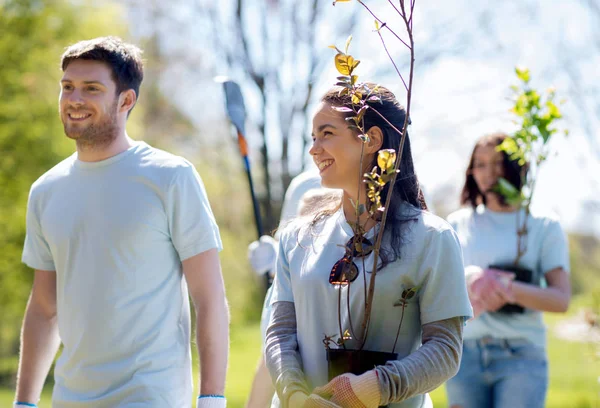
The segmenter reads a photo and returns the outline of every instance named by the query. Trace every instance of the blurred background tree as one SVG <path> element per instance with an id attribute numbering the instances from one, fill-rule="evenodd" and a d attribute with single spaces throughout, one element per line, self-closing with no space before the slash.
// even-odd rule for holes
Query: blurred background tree
<path id="1" fill-rule="evenodd" d="M 128 122 L 129 135 L 192 160 L 202 176 L 225 244 L 221 257 L 232 318 L 232 355 L 228 389 L 231 406 L 241 406 L 250 380 L 248 372 L 258 357 L 260 338 L 257 325 L 262 299 L 260 281 L 251 274 L 246 258 L 247 246 L 254 238 L 251 204 L 241 161 L 225 117 L 222 90 L 211 78 L 222 73 L 240 82 L 250 114 L 248 129 L 255 183 L 260 192 L 266 231 L 276 226 L 285 188 L 292 177 L 303 169 L 310 136 L 311 107 L 336 75 L 326 70 L 333 58 L 327 45 L 345 40 L 349 34 L 354 34 L 353 45 L 360 56 L 363 75 L 388 85 L 393 72 L 372 29 L 373 22 L 354 7 L 331 7 L 331 1 L 251 0 L 147 0 L 105 1 L 89 0 L 0 0 L 0 382 L 10 388 L 0 389 L 0 402 L 10 401 L 17 361 L 19 331 L 33 273 L 20 262 L 25 230 L 26 200 L 31 183 L 47 170 L 74 151 L 74 144 L 64 136 L 57 110 L 60 53 L 69 43 L 102 35 L 119 35 L 145 49 L 146 74 L 139 101 Z M 567 4 L 559 0 L 512 0 L 500 3 L 489 0 L 460 0 L 450 3 L 420 1 L 414 27 L 418 46 L 412 132 L 416 168 L 435 212 L 443 217 L 458 206 L 457 188 L 464 176 L 464 164 L 474 139 L 484 132 L 503 129 L 509 118 L 502 92 L 512 80 L 512 66 L 521 62 L 539 73 L 539 86 L 554 84 L 576 109 L 563 111 L 571 133 L 568 143 L 559 140 L 561 167 L 544 169 L 538 191 L 541 203 L 558 206 L 567 197 L 570 205 L 560 212 L 570 236 L 573 290 L 583 298 L 600 285 L 600 182 L 600 141 L 597 130 L 600 120 L 600 87 L 589 74 L 600 64 L 600 9 L 596 0 L 580 0 Z M 579 375 L 585 370 L 565 366 L 577 360 L 560 342 L 560 362 L 551 372 Z M 553 406 L 566 407 L 573 398 L 569 390 L 590 389 L 589 382 L 550 384 L 566 396 Z M 555 182 L 568 172 L 571 178 L 557 190 Z M 386 6 L 387 1 L 372 1 L 373 7 Z M 560 381 L 573 381 L 563 374 Z"/>
<path id="2" fill-rule="evenodd" d="M 9 358 L 9 363 L 0 364 L 0 383 L 11 379 L 14 373 L 18 348 L 18 335 L 26 301 L 31 287 L 32 272 L 20 262 L 25 233 L 24 229 L 27 197 L 31 183 L 60 160 L 73 152 L 73 146 L 64 135 L 58 114 L 57 104 L 60 78 L 59 58 L 65 46 L 81 38 L 91 37 L 105 33 L 125 34 L 125 24 L 121 17 L 123 10 L 114 4 L 103 7 L 102 13 L 95 13 L 93 8 L 82 10 L 66 1 L 8 0 L 0 3 L 0 207 L 0 311 L 0 361 Z"/>

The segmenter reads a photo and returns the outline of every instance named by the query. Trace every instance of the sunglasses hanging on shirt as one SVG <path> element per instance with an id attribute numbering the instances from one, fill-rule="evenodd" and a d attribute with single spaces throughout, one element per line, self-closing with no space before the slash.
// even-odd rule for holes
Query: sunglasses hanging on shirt
<path id="1" fill-rule="evenodd" d="M 354 235 L 345 245 L 345 255 L 335 263 L 331 270 L 329 278 L 329 283 L 333 285 L 345 285 L 353 281 L 358 277 L 359 271 L 357 266 L 353 261 L 354 258 L 361 258 L 369 256 L 373 250 L 373 245 L 371 241 L 363 236 L 358 236 Z"/>

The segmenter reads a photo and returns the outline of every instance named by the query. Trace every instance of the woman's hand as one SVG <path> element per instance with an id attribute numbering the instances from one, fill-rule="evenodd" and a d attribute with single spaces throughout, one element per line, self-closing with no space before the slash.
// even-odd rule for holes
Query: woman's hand
<path id="1" fill-rule="evenodd" d="M 289 399 L 288 407 L 291 408 L 343 408 L 333 402 L 327 400 L 318 395 L 314 394 L 308 395 L 301 391 L 297 391 L 292 394 Z"/>
<path id="2" fill-rule="evenodd" d="M 363 374 L 358 376 L 348 373 L 336 377 L 324 386 L 315 388 L 314 393 L 344 408 L 375 408 L 379 406 L 381 395 L 377 374 L 373 369 Z"/>
<path id="3" fill-rule="evenodd" d="M 504 271 L 496 269 L 479 269 L 471 273 L 468 278 L 467 283 L 469 296 L 474 310 L 475 317 L 486 311 L 495 311 L 499 309 L 507 303 L 515 303 L 515 297 L 512 290 L 512 282 L 515 276 L 514 273 Z"/>

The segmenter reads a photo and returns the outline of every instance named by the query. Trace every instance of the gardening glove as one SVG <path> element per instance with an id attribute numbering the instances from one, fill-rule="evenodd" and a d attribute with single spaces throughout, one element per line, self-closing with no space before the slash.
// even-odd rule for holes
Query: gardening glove
<path id="1" fill-rule="evenodd" d="M 358 376 L 348 373 L 337 376 L 324 386 L 315 388 L 313 393 L 319 395 L 344 408 L 375 408 L 379 406 L 381 395 L 377 374 L 373 369 Z"/>
<path id="2" fill-rule="evenodd" d="M 319 396 L 320 395 L 312 394 L 308 395 L 301 391 L 296 391 L 289 397 L 288 404 L 288 408 L 343 408 L 338 405 Z"/>
<path id="3" fill-rule="evenodd" d="M 482 269 L 477 273 L 471 274 L 467 281 L 469 296 L 472 303 L 476 305 L 484 311 L 495 311 L 499 309 L 507 303 L 507 299 L 513 298 L 508 286 L 503 282 L 514 279 L 514 274 L 508 272 L 492 269 Z"/>
<path id="4" fill-rule="evenodd" d="M 197 400 L 196 407 L 199 408 L 226 408 L 226 397 L 219 395 L 200 395 Z"/>
<path id="5" fill-rule="evenodd" d="M 267 235 L 262 235 L 259 240 L 251 243 L 248 247 L 248 258 L 251 265 L 256 274 L 262 275 L 270 271 L 274 271 L 277 253 L 277 242 L 271 237 Z"/>

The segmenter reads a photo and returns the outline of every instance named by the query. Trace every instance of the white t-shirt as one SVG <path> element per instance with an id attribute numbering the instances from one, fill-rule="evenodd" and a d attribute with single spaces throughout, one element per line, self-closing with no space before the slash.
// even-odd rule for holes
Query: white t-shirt
<path id="1" fill-rule="evenodd" d="M 485 268 L 493 264 L 512 264 L 517 254 L 517 212 L 494 212 L 481 205 L 475 211 L 471 208 L 463 208 L 449 215 L 448 220 L 458 234 L 462 246 L 465 266 L 474 265 Z M 528 219 L 527 250 L 518 265 L 532 270 L 535 278 L 542 278 L 547 271 L 560 267 L 569 272 L 569 260 L 567 239 L 555 216 L 538 214 L 534 209 Z M 542 317 L 542 312 L 526 309 L 523 314 L 484 313 L 467 324 L 464 333 L 464 339 L 476 339 L 488 336 L 507 339 L 524 338 L 543 348 L 546 344 L 545 326 Z M 521 210 L 521 221 L 525 213 Z"/>
<path id="2" fill-rule="evenodd" d="M 56 271 L 58 320 L 59 332 L 64 348 L 56 366 L 53 404 L 54 408 L 117 407 L 190 407 L 192 388 L 190 342 L 190 313 L 186 284 L 182 272 L 181 261 L 213 248 L 222 249 L 220 237 L 200 176 L 188 161 L 139 142 L 126 151 L 106 160 L 92 163 L 79 161 L 76 154 L 64 160 L 37 180 L 31 188 L 28 206 L 26 237 L 22 261 L 34 269 Z"/>
<path id="3" fill-rule="evenodd" d="M 374 303 L 366 350 L 391 352 L 401 318 L 402 326 L 396 351 L 401 359 L 420 347 L 423 324 L 459 316 L 471 316 L 472 312 L 466 289 L 460 245 L 454 232 L 445 221 L 428 212 L 411 208 L 417 220 L 409 222 L 401 253 L 401 257 L 377 273 Z M 351 285 L 340 288 L 329 283 L 329 275 L 333 266 L 344 254 L 343 246 L 354 235 L 341 210 L 322 221 L 311 231 L 304 226 L 299 227 L 300 221 L 293 223 L 282 233 L 271 302 L 287 301 L 295 304 L 297 327 L 297 336 L 303 369 L 310 388 L 328 383 L 326 352 L 323 342 L 325 335 L 331 336 L 339 333 L 338 316 L 338 296 L 341 289 L 342 309 L 342 329 L 350 329 L 347 310 L 347 296 L 350 289 L 349 302 L 354 330 L 358 333 L 363 320 L 364 310 L 363 278 L 364 274 L 363 264 L 360 258 L 355 261 L 359 269 L 359 276 Z M 427 402 L 428 396 L 420 395 L 390 407 L 423 407 Z M 402 318 L 402 307 L 396 306 L 404 290 L 417 287 L 417 294 L 409 300 Z M 373 258 L 372 254 L 365 258 L 366 271 L 372 270 Z M 366 236 L 374 242 L 373 236 L 377 228 L 372 228 Z M 355 341 L 348 341 L 347 347 L 355 347 Z M 368 284 L 371 275 L 369 271 L 366 275 Z"/>
<path id="4" fill-rule="evenodd" d="M 321 184 L 321 179 L 318 170 L 312 169 L 302 172 L 293 178 L 285 194 L 280 220 L 280 228 L 284 227 L 286 223 L 298 216 L 300 205 L 305 194 L 316 189 L 322 189 Z M 270 319 L 271 311 L 271 306 L 270 302 L 272 290 L 272 285 L 267 291 L 263 305 L 260 325 L 261 335 L 264 343 L 266 333 L 266 329 Z M 277 239 L 279 236 L 279 229 L 276 234 Z"/>
<path id="5" fill-rule="evenodd" d="M 301 173 L 292 179 L 285 194 L 284 201 L 280 218 L 280 225 L 284 225 L 288 221 L 296 217 L 298 214 L 299 207 L 304 194 L 313 189 L 321 188 L 321 179 L 318 170 L 309 170 Z"/>

